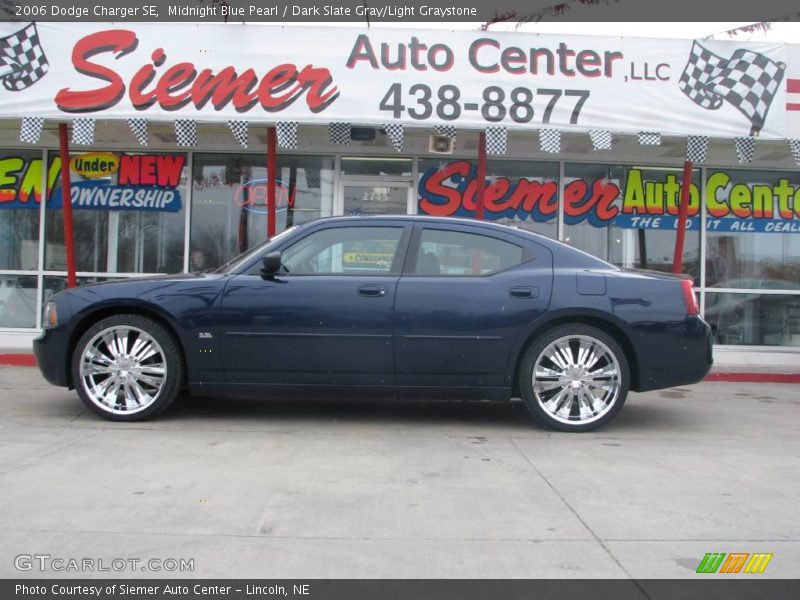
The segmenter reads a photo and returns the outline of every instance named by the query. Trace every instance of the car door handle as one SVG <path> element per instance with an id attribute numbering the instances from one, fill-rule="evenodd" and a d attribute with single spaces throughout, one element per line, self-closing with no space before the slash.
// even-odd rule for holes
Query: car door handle
<path id="1" fill-rule="evenodd" d="M 533 298 L 538 297 L 539 293 L 538 287 L 519 286 L 515 286 L 510 288 L 509 292 L 512 297 L 517 298 Z"/>
<path id="2" fill-rule="evenodd" d="M 364 285 L 359 287 L 358 288 L 358 293 L 360 296 L 371 297 L 384 297 L 387 293 L 387 287 L 379 285 Z"/>

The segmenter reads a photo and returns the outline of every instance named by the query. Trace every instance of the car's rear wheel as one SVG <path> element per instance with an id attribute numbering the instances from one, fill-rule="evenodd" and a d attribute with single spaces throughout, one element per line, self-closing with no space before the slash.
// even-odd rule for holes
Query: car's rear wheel
<path id="1" fill-rule="evenodd" d="M 140 315 L 125 314 L 107 317 L 92 325 L 79 340 L 72 357 L 72 380 L 79 395 L 88 408 L 100 416 L 117 421 L 137 421 L 151 417 L 167 408 L 178 397 L 183 377 L 183 365 L 179 348 L 172 334 L 158 322 Z"/>
<path id="2" fill-rule="evenodd" d="M 596 429 L 613 419 L 625 403 L 630 383 L 629 366 L 624 352 L 614 338 L 598 328 L 581 324 L 569 324 L 551 329 L 535 340 L 528 349 L 521 363 L 519 384 L 523 399 L 529 411 L 542 422 L 557 430 L 578 432 Z"/>

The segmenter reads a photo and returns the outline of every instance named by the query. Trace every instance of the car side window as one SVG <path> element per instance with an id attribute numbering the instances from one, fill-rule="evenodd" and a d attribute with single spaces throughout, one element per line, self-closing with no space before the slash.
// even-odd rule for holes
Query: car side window
<path id="1" fill-rule="evenodd" d="M 334 227 L 317 231 L 305 237 L 283 251 L 282 256 L 283 269 L 291 275 L 372 274 L 389 274 L 396 263 L 397 253 L 403 233 L 403 227 L 360 227 Z"/>
<path id="2" fill-rule="evenodd" d="M 521 246 L 499 239 L 478 234 L 454 231 L 425 228 L 422 232 L 414 271 L 414 275 L 487 276 L 514 267 L 531 257 Z"/>

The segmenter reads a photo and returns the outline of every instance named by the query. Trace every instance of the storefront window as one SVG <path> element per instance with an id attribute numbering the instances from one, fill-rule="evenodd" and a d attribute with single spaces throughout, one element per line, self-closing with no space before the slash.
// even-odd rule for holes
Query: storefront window
<path id="1" fill-rule="evenodd" d="M 143 154 L 108 152 L 91 152 L 71 155 L 70 166 L 76 270 L 94 272 L 166 273 L 182 272 L 185 220 L 184 214 L 187 198 L 186 154 Z M 45 264 L 45 270 L 66 270 L 60 177 L 56 176 L 47 206 Z M 51 172 L 59 173 L 61 159 L 53 157 Z"/>
<path id="2" fill-rule="evenodd" d="M 800 295 L 760 294 L 756 292 L 744 293 L 721 293 L 708 291 L 706 295 L 705 317 L 712 328 L 715 344 L 739 345 L 800 346 Z"/>
<path id="3" fill-rule="evenodd" d="M 487 175 L 484 196 L 484 219 L 491 221 L 515 225 L 553 238 L 557 237 L 558 205 L 558 163 L 516 161 L 487 161 Z M 475 217 L 477 162 L 464 159 L 425 159 L 419 162 L 418 213 L 439 216 Z"/>
<path id="4" fill-rule="evenodd" d="M 564 242 L 621 267 L 650 269 L 668 272 L 672 270 L 676 236 L 682 174 L 680 170 L 661 168 L 591 164 L 566 164 L 565 168 L 564 215 L 565 229 Z M 700 172 L 695 170 L 692 181 L 682 267 L 683 272 L 692 275 L 699 285 L 700 271 Z"/>
<path id="5" fill-rule="evenodd" d="M 36 326 L 38 284 L 36 275 L 0 275 L 0 327 L 17 328 L 31 328 Z"/>
<path id="6" fill-rule="evenodd" d="M 213 269 L 251 247 L 267 240 L 267 210 L 266 161 L 263 155 L 209 154 L 198 154 L 194 156 L 190 270 Z M 276 201 L 276 234 L 294 224 L 332 214 L 334 177 L 332 157 L 308 156 L 279 156 Z"/>
<path id="7" fill-rule="evenodd" d="M 42 153 L 13 150 L 0 151 L 0 270 L 37 270 L 38 264 L 39 220 L 42 183 Z"/>
<path id="8" fill-rule="evenodd" d="M 724 170 L 708 170 L 706 183 L 707 221 L 706 282 L 709 287 L 723 288 L 798 289 L 800 285 L 800 189 L 800 174 L 783 172 Z"/>
<path id="9" fill-rule="evenodd" d="M 55 294 L 67 289 L 67 282 L 65 276 L 44 276 L 43 280 L 44 284 L 43 302 L 46 302 Z M 114 278 L 110 277 L 101 277 L 81 276 L 76 278 L 77 285 L 80 286 L 107 281 L 112 281 L 124 279 L 119 277 Z"/>

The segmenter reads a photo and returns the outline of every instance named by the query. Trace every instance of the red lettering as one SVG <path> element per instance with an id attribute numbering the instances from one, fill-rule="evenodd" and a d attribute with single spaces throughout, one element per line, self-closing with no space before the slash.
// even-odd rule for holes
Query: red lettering
<path id="1" fill-rule="evenodd" d="M 181 155 L 157 155 L 157 185 L 165 187 L 177 187 L 180 183 L 180 178 L 185 162 L 185 156 Z"/>
<path id="2" fill-rule="evenodd" d="M 123 154 L 120 158 L 120 164 L 118 174 L 118 181 L 119 185 L 138 185 L 139 183 L 140 163 L 141 155 L 133 155 Z"/>
<path id="3" fill-rule="evenodd" d="M 470 163 L 466 161 L 458 161 L 449 164 L 444 168 L 431 173 L 426 181 L 425 189 L 428 194 L 420 198 L 419 206 L 422 213 L 437 216 L 450 216 L 456 213 L 461 205 L 461 196 L 458 190 L 443 184 L 454 175 L 467 176 L 470 171 Z M 440 197 L 445 199 L 444 203 L 431 201 L 431 197 Z"/>
<path id="4" fill-rule="evenodd" d="M 92 62 L 88 59 L 105 52 L 113 52 L 118 60 L 135 49 L 139 43 L 135 33 L 127 30 L 110 30 L 88 35 L 77 42 L 73 48 L 72 57 L 73 66 L 78 72 L 93 78 L 108 82 L 107 86 L 85 91 L 74 91 L 68 88 L 61 89 L 56 95 L 55 101 L 60 110 L 67 112 L 87 112 L 103 110 L 115 105 L 125 93 L 125 85 L 122 79 L 114 70 Z"/>
<path id="5" fill-rule="evenodd" d="M 524 199 L 522 204 L 524 212 L 531 213 L 537 204 L 541 213 L 546 216 L 556 214 L 558 209 L 557 199 L 558 187 L 556 182 L 542 182 L 526 180 L 520 180 L 517 187 L 517 194 Z"/>
<path id="6" fill-rule="evenodd" d="M 620 189 L 616 184 L 601 180 L 595 180 L 592 186 L 596 207 L 595 212 L 598 218 L 603 221 L 609 221 L 616 217 L 620 210 L 614 204 L 620 193 Z"/>
<path id="7" fill-rule="evenodd" d="M 259 102 L 265 111 L 276 112 L 285 109 L 304 94 L 309 111 L 319 113 L 339 97 L 339 92 L 328 69 L 306 64 L 301 70 L 294 63 L 278 65 L 269 70 L 261 80 L 252 68 L 245 69 L 240 75 L 233 66 L 224 67 L 217 73 L 209 69 L 199 70 L 192 62 L 180 62 L 168 68 L 159 76 L 157 69 L 167 60 L 163 48 L 157 48 L 151 55 L 152 64 L 143 65 L 133 75 L 127 88 L 121 76 L 113 69 L 91 61 L 92 57 L 110 51 L 117 60 L 134 51 L 138 45 L 138 40 L 133 32 L 125 30 L 109 30 L 85 36 L 74 45 L 72 57 L 73 65 L 78 72 L 107 83 L 104 87 L 82 91 L 65 88 L 56 93 L 56 104 L 65 112 L 85 112 L 100 111 L 116 105 L 127 90 L 132 106 L 138 110 L 144 110 L 157 103 L 164 110 L 178 110 L 191 102 L 198 111 L 210 101 L 215 111 L 222 111 L 229 103 L 239 112 L 246 112 Z"/>
<path id="8" fill-rule="evenodd" d="M 588 188 L 587 182 L 582 180 L 574 180 L 566 184 L 564 191 L 564 207 L 565 215 L 577 217 L 587 212 L 586 205 L 580 206 L 580 202 L 587 196 Z"/>
<path id="9" fill-rule="evenodd" d="M 186 158 L 182 155 L 161 155 L 155 154 L 133 155 L 123 154 L 120 158 L 120 163 L 118 175 L 118 185 L 137 185 L 167 187 L 177 187 L 180 183 L 180 179 Z"/>
<path id="10" fill-rule="evenodd" d="M 151 186 L 156 184 L 156 157 L 153 155 L 142 155 L 140 161 L 139 184 L 142 185 L 147 185 Z"/>
<path id="11" fill-rule="evenodd" d="M 177 95 L 171 95 L 185 88 L 194 80 L 196 73 L 193 63 L 183 62 L 175 65 L 169 68 L 160 79 L 156 88 L 156 96 L 162 108 L 169 110 L 176 110 L 186 105 L 191 97 L 191 90 L 187 90 Z"/>
<path id="12" fill-rule="evenodd" d="M 209 68 L 200 72 L 192 88 L 191 99 L 197 108 L 202 108 L 210 99 L 215 110 L 219 110 L 233 99 L 234 106 L 238 111 L 247 110 L 254 104 L 257 94 L 250 91 L 256 84 L 257 78 L 253 70 L 249 69 L 240 75 L 237 74 L 233 67 L 229 66 L 221 70 L 218 74 L 214 74 Z"/>

